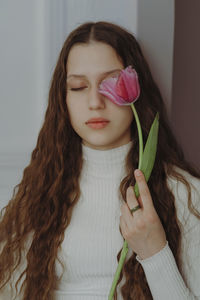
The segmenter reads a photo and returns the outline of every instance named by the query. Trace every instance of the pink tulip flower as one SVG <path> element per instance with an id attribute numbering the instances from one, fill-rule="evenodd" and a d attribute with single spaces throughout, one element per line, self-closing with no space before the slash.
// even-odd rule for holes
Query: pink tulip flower
<path id="1" fill-rule="evenodd" d="M 121 71 L 119 75 L 120 76 L 110 78 L 103 80 L 99 87 L 99 92 L 108 98 L 114 103 L 118 105 L 130 105 L 130 104 L 135 102 L 139 97 L 140 93 L 140 87 L 139 85 L 137 72 L 131 67 L 133 66 L 129 66 L 122 70 Z"/>
<path id="2" fill-rule="evenodd" d="M 145 150 L 143 152 L 143 137 L 142 130 L 139 118 L 137 112 L 135 108 L 134 103 L 140 96 L 140 87 L 136 70 L 134 70 L 131 65 L 120 71 L 120 75 L 110 78 L 106 79 L 102 81 L 99 87 L 99 92 L 105 96 L 115 104 L 122 106 L 123 105 L 129 105 L 132 109 L 135 119 L 137 127 L 139 140 L 139 160 L 138 169 L 142 169 L 146 179 L 148 179 L 151 173 L 154 163 L 155 158 L 157 141 L 158 131 L 158 118 L 159 114 L 157 113 L 154 121 L 151 127 L 151 130 L 146 143 Z M 123 247 L 118 265 L 112 284 L 111 288 L 109 293 L 108 300 L 112 300 L 126 256 L 128 252 L 128 244 L 125 239 Z M 135 194 L 139 197 L 139 191 L 137 183 L 134 188 Z"/>

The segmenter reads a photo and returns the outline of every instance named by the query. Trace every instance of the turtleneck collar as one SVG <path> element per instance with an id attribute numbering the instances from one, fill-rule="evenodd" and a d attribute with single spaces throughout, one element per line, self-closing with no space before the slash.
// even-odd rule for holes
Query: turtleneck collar
<path id="1" fill-rule="evenodd" d="M 82 150 L 84 165 L 83 164 L 84 172 L 86 173 L 93 176 L 98 177 L 116 177 L 120 176 L 124 174 L 125 160 L 128 153 L 131 147 L 133 142 L 131 141 L 126 144 L 115 148 L 104 150 L 99 150 L 91 148 L 82 144 Z"/>

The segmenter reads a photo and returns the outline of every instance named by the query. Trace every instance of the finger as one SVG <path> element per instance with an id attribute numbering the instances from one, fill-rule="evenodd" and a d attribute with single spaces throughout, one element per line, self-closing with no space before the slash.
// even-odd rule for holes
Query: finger
<path id="1" fill-rule="evenodd" d="M 134 225 L 133 212 L 132 214 L 131 209 L 139 205 L 137 200 L 132 186 L 129 186 L 126 191 L 126 198 L 127 204 L 125 201 L 124 203 L 121 207 L 122 217 L 123 218 L 125 223 L 126 223 L 128 229 L 131 231 Z"/>
<path id="2" fill-rule="evenodd" d="M 126 195 L 127 204 L 130 210 L 134 208 L 139 205 L 139 203 L 135 195 L 134 188 L 131 186 L 130 186 L 127 188 Z M 132 212 L 131 213 L 132 215 Z"/>
<path id="3" fill-rule="evenodd" d="M 126 225 L 127 229 L 131 230 L 134 225 L 133 222 L 133 216 L 127 204 L 128 203 L 123 202 L 125 203 L 121 206 L 121 212 L 122 214 L 120 218 L 123 220 Z"/>
<path id="4" fill-rule="evenodd" d="M 127 234 L 128 228 L 127 230 L 127 225 L 123 217 L 121 215 L 120 217 L 120 231 L 124 238 L 126 238 L 124 237 L 128 235 Z"/>
<path id="5" fill-rule="evenodd" d="M 134 171 L 134 173 L 138 186 L 141 200 L 143 208 L 146 209 L 152 209 L 153 205 L 153 204 L 150 192 L 148 186 L 146 182 L 145 177 L 141 170 L 138 169 Z"/>

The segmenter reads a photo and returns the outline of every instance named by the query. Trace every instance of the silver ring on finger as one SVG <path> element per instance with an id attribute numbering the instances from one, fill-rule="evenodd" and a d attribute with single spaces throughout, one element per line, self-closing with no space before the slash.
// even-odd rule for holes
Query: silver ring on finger
<path id="1" fill-rule="evenodd" d="M 139 205 L 135 206 L 135 207 L 131 209 L 131 212 L 134 212 L 141 208 L 140 205 Z"/>

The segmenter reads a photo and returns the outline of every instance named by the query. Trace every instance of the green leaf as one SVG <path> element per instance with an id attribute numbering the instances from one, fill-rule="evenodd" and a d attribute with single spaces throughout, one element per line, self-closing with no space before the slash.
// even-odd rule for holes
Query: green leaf
<path id="1" fill-rule="evenodd" d="M 141 169 L 145 177 L 147 183 L 149 179 L 154 165 L 156 155 L 157 147 L 158 136 L 159 122 L 159 113 L 157 112 L 156 116 L 151 126 L 151 127 L 146 143 L 143 154 Z M 136 183 L 134 187 L 134 190 L 137 198 L 139 195 L 139 191 L 137 183 Z"/>

